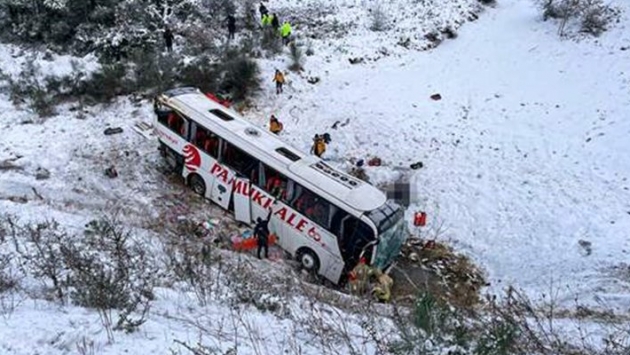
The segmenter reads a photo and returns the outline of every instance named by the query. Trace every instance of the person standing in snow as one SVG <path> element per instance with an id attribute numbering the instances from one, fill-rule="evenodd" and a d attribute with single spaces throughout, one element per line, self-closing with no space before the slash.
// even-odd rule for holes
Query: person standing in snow
<path id="1" fill-rule="evenodd" d="M 259 13 L 260 11 L 261 18 L 268 14 L 268 10 L 261 1 L 259 8 Z"/>
<path id="2" fill-rule="evenodd" d="M 236 28 L 236 22 L 235 18 L 231 13 L 227 18 L 228 40 L 229 39 L 234 39 Z"/>
<path id="3" fill-rule="evenodd" d="M 313 139 L 313 145 L 311 149 L 311 153 L 321 158 L 323 154 L 326 150 L 326 144 L 324 140 L 320 135 L 316 134 Z"/>
<path id="4" fill-rule="evenodd" d="M 164 31 L 163 36 L 165 42 L 166 48 L 168 52 L 172 52 L 172 48 L 174 36 L 170 28 L 167 26 Z"/>
<path id="5" fill-rule="evenodd" d="M 276 70 L 273 81 L 276 83 L 276 93 L 279 94 L 283 92 L 283 84 L 285 83 L 285 79 L 283 74 L 280 70 L 276 69 Z"/>
<path id="6" fill-rule="evenodd" d="M 274 116 L 276 115 L 271 115 L 270 121 L 269 124 L 269 130 L 273 133 L 277 135 L 283 130 L 283 124 Z"/>
<path id="7" fill-rule="evenodd" d="M 258 245 L 257 253 L 257 257 L 261 260 L 261 251 L 264 250 L 264 257 L 268 259 L 268 240 L 270 233 L 268 226 L 269 220 L 270 222 L 271 215 L 273 211 L 270 208 L 267 218 L 264 220 L 257 216 L 256 222 L 257 222 L 254 228 L 254 233 L 253 231 L 254 236 L 257 240 L 257 247 Z"/>
<path id="8" fill-rule="evenodd" d="M 271 25 L 274 30 L 275 31 L 277 32 L 279 28 L 279 20 L 277 14 L 274 13 L 270 16 L 272 16 Z"/>
<path id="9" fill-rule="evenodd" d="M 283 42 L 285 46 L 289 43 L 292 30 L 290 23 L 286 20 L 280 28 L 280 31 Z"/>

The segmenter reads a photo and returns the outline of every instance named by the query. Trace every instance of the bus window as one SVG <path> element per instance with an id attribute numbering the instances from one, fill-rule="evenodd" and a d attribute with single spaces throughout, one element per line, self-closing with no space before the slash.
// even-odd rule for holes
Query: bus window
<path id="1" fill-rule="evenodd" d="M 290 199 L 289 179 L 285 176 L 281 174 L 277 171 L 264 164 L 263 165 L 263 175 L 262 188 L 267 192 L 271 194 L 276 198 L 278 198 L 287 203 Z"/>
<path id="2" fill-rule="evenodd" d="M 259 161 L 235 146 L 226 141 L 223 141 L 223 148 L 221 156 L 222 162 L 232 168 L 242 177 L 248 178 L 251 182 L 256 184 L 258 179 L 257 179 L 259 168 Z"/>
<path id="3" fill-rule="evenodd" d="M 305 188 L 295 183 L 297 196 L 293 202 L 292 205 L 296 210 L 326 229 L 330 229 L 329 220 L 331 209 L 329 202 Z"/>
<path id="4" fill-rule="evenodd" d="M 220 140 L 219 136 L 218 136 L 202 126 L 191 120 L 192 143 L 199 148 L 208 154 L 215 158 L 218 158 Z"/>
<path id="5" fill-rule="evenodd" d="M 179 114 L 171 110 L 167 115 L 162 116 L 160 122 L 164 124 L 171 130 L 177 134 L 185 139 L 187 139 L 188 132 L 189 128 L 189 121 Z"/>

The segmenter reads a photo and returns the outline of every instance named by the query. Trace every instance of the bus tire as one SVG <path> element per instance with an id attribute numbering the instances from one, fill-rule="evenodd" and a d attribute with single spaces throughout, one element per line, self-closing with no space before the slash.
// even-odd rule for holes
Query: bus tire
<path id="1" fill-rule="evenodd" d="M 205 196 L 206 188 L 205 182 L 201 176 L 193 173 L 189 175 L 188 180 L 188 184 L 194 193 L 199 194 L 197 195 Z"/>
<path id="2" fill-rule="evenodd" d="M 303 269 L 308 271 L 309 273 L 318 274 L 320 266 L 320 261 L 315 252 L 308 248 L 304 247 L 298 250 L 296 254 L 296 258 L 299 263 Z"/>

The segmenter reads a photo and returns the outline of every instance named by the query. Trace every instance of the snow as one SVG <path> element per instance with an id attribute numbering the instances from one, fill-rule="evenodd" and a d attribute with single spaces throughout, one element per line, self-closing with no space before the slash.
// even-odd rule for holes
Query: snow
<path id="1" fill-rule="evenodd" d="M 365 168 L 374 184 L 387 184 L 406 176 L 417 194 L 412 209 L 427 211 L 429 225 L 418 233 L 450 244 L 487 270 L 491 285 L 487 291 L 494 294 L 511 284 L 536 299 L 556 288 L 563 307 L 574 308 L 576 295 L 580 303 L 624 311 L 630 310 L 629 285 L 618 273 L 630 251 L 630 158 L 630 115 L 628 52 L 619 49 L 630 46 L 627 11 L 613 28 L 598 39 L 560 40 L 553 22 L 544 22 L 529 1 L 504 0 L 482 12 L 478 21 L 459 26 L 471 11 L 479 11 L 477 1 L 426 1 L 417 15 L 394 3 L 383 4 L 396 26 L 380 33 L 370 32 L 368 11 L 376 2 L 325 0 L 299 3 L 282 0 L 272 3 L 281 14 L 301 14 L 317 7 L 328 14 L 305 19 L 326 22 L 335 18 L 348 27 L 349 35 L 330 34 L 310 41 L 316 55 L 306 57 L 304 74 L 289 73 L 285 93 L 277 97 L 270 81 L 275 68 L 286 68 L 290 61 L 285 57 L 261 61 L 265 89 L 245 116 L 262 127 L 273 112 L 284 124 L 283 139 L 308 152 L 313 134 L 327 132 L 333 136 L 326 155 L 332 164 L 347 168 L 346 159 L 379 156 L 386 166 Z M 16 213 L 24 222 L 53 218 L 78 231 L 85 223 L 113 205 L 124 208 L 126 220 L 135 227 L 146 227 L 146 219 L 159 220 L 176 203 L 182 188 L 161 175 L 155 142 L 133 131 L 133 123 L 152 120 L 151 105 L 121 99 L 109 107 L 92 108 L 84 120 L 66 109 L 39 124 L 20 124 L 33 117 L 31 113 L 14 109 L 4 94 L 0 97 L 1 161 L 13 158 L 21 170 L 0 170 L 0 212 Z M 267 347 L 264 353 L 279 353 L 292 347 L 290 334 L 296 333 L 304 353 L 319 353 L 312 330 L 294 318 L 308 308 L 298 297 L 291 300 L 292 320 L 243 306 L 240 326 L 215 321 L 228 319 L 236 310 L 221 296 L 202 308 L 183 290 L 162 288 L 155 301 L 148 321 L 137 334 L 116 334 L 116 341 L 109 345 L 96 312 L 24 297 L 11 314 L 4 315 L 0 336 L 0 353 L 21 354 L 41 353 L 54 354 L 72 353 L 83 338 L 95 341 L 96 353 L 111 354 L 126 352 L 137 354 L 166 353 L 178 341 L 214 343 L 222 337 L 201 338 L 196 322 L 213 325 L 212 335 L 226 325 L 228 334 L 251 332 L 256 338 L 242 338 L 242 353 L 256 353 L 255 344 Z M 456 27 L 459 37 L 428 51 L 416 51 L 429 43 L 422 38 L 431 28 Z M 14 46 L 0 45 L 0 67 L 14 76 L 25 61 Z M 53 55 L 49 62 L 39 58 L 45 73 L 68 74 L 72 57 Z M 359 318 L 334 308 L 327 322 L 344 318 L 354 333 L 365 331 Z M 102 171 L 111 164 L 119 167 L 120 178 L 107 180 Z M 34 180 L 38 166 L 51 171 L 50 180 Z M 103 129 L 120 126 L 126 130 L 120 135 L 104 136 Z M 315 24 L 297 22 L 295 32 L 316 30 Z M 410 50 L 396 44 L 405 35 L 413 38 Z M 422 160 L 424 167 L 412 172 L 405 167 Z M 94 58 L 83 58 L 86 68 L 96 68 Z M 25 195 L 30 201 L 21 204 L 8 198 Z M 365 57 L 365 63 L 352 65 L 348 58 Z M 316 85 L 305 82 L 308 75 L 321 77 Z M 335 130 L 329 127 L 348 118 L 350 123 Z M 205 217 L 217 212 L 209 207 L 197 213 Z M 224 353 L 235 343 L 216 344 Z M 443 96 L 439 102 L 429 99 L 435 92 Z M 375 353 L 370 344 L 360 352 Z"/>
<path id="2" fill-rule="evenodd" d="M 376 155 L 396 166 L 405 166 L 420 159 L 426 166 L 411 178 L 418 190 L 418 208 L 427 210 L 432 221 L 429 228 L 445 227 L 436 238 L 452 243 L 486 268 L 489 274 L 494 294 L 511 283 L 526 290 L 529 296 L 537 298 L 548 291 L 551 282 L 562 290 L 563 301 L 568 304 L 578 295 L 581 301 L 591 304 L 604 295 L 626 289 L 628 285 L 607 280 L 602 271 L 629 257 L 630 195 L 629 189 L 630 161 L 627 157 L 630 123 L 627 114 L 629 104 L 626 53 L 619 50 L 630 38 L 622 24 L 598 40 L 562 41 L 557 37 L 555 25 L 543 21 L 529 2 L 503 1 L 479 20 L 462 28 L 456 40 L 446 42 L 432 51 L 382 59 L 372 66 L 352 65 L 327 74 L 306 64 L 310 71 L 324 77 L 315 88 L 306 83 L 287 91 L 287 97 L 273 98 L 270 90 L 262 100 L 274 103 L 258 111 L 273 113 L 288 121 L 286 138 L 306 150 L 313 134 L 328 131 L 333 138 L 331 159 Z M 581 239 L 592 243 L 592 255 L 582 256 Z M 630 299 L 615 297 L 619 307 L 629 309 Z M 351 120 L 346 127 L 331 131 L 333 122 Z M 368 168 L 368 173 L 379 181 L 380 170 Z M 438 92 L 444 99 L 435 102 L 428 98 Z M 250 116 L 262 123 L 266 119 L 252 112 Z"/>

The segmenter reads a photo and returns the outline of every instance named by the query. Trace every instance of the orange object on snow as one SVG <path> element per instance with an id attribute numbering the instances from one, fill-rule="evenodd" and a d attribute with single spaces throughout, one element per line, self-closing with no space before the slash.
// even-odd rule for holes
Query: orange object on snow
<path id="1" fill-rule="evenodd" d="M 424 212 L 416 212 L 414 216 L 414 225 L 417 226 L 425 226 L 426 224 L 426 213 Z"/>
<path id="2" fill-rule="evenodd" d="M 255 250 L 258 246 L 256 237 L 252 235 L 250 238 L 243 239 L 239 241 L 233 242 L 233 248 L 238 251 Z M 270 246 L 274 245 L 277 241 L 277 238 L 275 234 L 270 234 L 268 244 Z"/>

